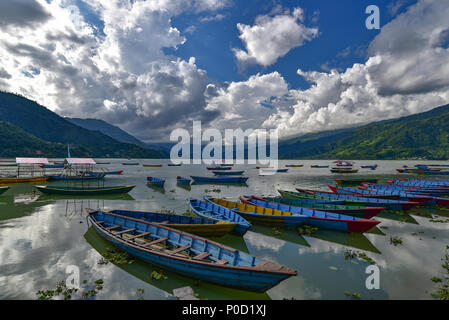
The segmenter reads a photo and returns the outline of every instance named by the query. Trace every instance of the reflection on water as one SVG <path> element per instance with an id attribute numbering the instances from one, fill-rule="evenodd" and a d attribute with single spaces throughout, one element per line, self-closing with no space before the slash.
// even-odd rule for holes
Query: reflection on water
<path id="1" fill-rule="evenodd" d="M 194 184 L 186 188 L 176 183 L 176 176 L 196 175 L 209 176 L 209 172 L 202 166 L 163 167 L 159 168 L 121 166 L 122 159 L 108 160 L 111 164 L 103 167 L 108 170 L 124 170 L 123 176 L 107 176 L 104 182 L 105 186 L 136 184 L 136 188 L 128 194 L 90 197 L 53 196 L 39 194 L 32 185 L 14 185 L 0 197 L 0 299 L 35 299 L 37 290 L 55 288 L 57 282 L 66 278 L 65 269 L 69 264 L 79 266 L 82 280 L 94 281 L 100 278 L 104 280 L 104 288 L 96 298 L 101 299 L 137 299 L 136 289 L 145 289 L 144 299 L 167 299 L 174 288 L 190 285 L 201 298 L 218 299 L 281 299 L 285 298 L 306 299 L 347 299 L 344 291 L 359 292 L 363 299 L 429 299 L 434 286 L 430 278 L 439 274 L 441 258 L 449 241 L 449 223 L 433 223 L 430 218 L 443 219 L 449 216 L 449 211 L 425 207 L 416 208 L 407 213 L 385 212 L 376 217 L 382 223 L 363 235 L 321 230 L 309 236 L 302 236 L 295 230 L 255 226 L 242 237 L 227 235 L 213 240 L 260 257 L 276 262 L 298 271 L 298 276 L 289 278 L 262 295 L 201 283 L 184 276 L 163 271 L 168 280 L 150 280 L 152 270 L 161 271 L 142 261 L 123 266 L 97 264 L 109 244 L 97 235 L 94 230 L 87 228 L 84 208 L 124 209 L 146 211 L 172 210 L 182 215 L 188 208 L 189 197 L 200 198 L 206 194 L 215 197 L 236 200 L 243 194 L 276 195 L 276 188 L 292 190 L 296 187 L 313 188 L 325 190 L 335 177 L 326 169 L 310 169 L 310 164 L 329 164 L 329 161 L 300 161 L 306 165 L 302 168 L 290 168 L 288 174 L 258 177 L 258 170 L 251 170 L 251 166 L 235 166 L 240 170 L 245 170 L 249 179 L 246 186 L 228 184 L 216 186 L 212 185 Z M 369 290 L 365 288 L 367 262 L 357 260 L 349 261 L 344 258 L 345 250 L 355 250 L 366 253 L 380 268 L 381 290 Z M 379 167 L 375 172 L 362 173 L 367 176 L 380 175 L 386 179 L 394 177 L 386 174 L 403 165 L 414 165 L 406 162 L 378 161 Z M 160 175 L 166 178 L 165 188 L 157 190 L 146 186 L 146 175 Z M 402 245 L 395 246 L 390 243 L 390 237 L 402 238 Z"/>

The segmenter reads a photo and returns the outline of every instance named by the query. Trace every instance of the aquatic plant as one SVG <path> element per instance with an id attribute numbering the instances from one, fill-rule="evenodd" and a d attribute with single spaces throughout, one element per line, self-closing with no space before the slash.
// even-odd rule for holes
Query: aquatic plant
<path id="1" fill-rule="evenodd" d="M 449 254 L 447 253 L 446 253 L 443 259 L 443 263 L 441 266 L 444 270 L 445 277 L 445 281 L 439 277 L 434 276 L 430 279 L 435 283 L 439 283 L 439 285 L 435 291 L 430 294 L 432 297 L 441 300 L 449 300 Z M 449 246 L 446 246 L 446 250 L 449 250 Z"/>
<path id="2" fill-rule="evenodd" d="M 394 244 L 392 245 L 396 246 L 400 244 L 401 246 L 403 242 L 402 239 L 396 236 L 392 237 L 390 237 L 390 244 Z"/>
<path id="3" fill-rule="evenodd" d="M 297 228 L 297 230 L 300 235 L 304 235 L 309 236 L 318 231 L 318 229 L 317 227 L 313 227 L 305 225 Z"/>
<path id="4" fill-rule="evenodd" d="M 114 264 L 132 264 L 134 261 L 127 253 L 116 248 L 108 248 L 106 252 L 103 255 L 103 256 L 98 262 L 99 265 L 107 264 L 110 262 Z"/>

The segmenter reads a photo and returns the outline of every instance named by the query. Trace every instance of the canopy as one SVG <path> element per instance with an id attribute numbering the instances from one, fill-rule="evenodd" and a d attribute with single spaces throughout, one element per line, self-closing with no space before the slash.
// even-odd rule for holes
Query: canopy
<path id="1" fill-rule="evenodd" d="M 16 163 L 19 164 L 47 164 L 49 163 L 47 158 L 32 158 L 16 157 Z"/>
<path id="2" fill-rule="evenodd" d="M 73 165 L 94 165 L 97 163 L 91 158 L 66 158 L 65 161 L 65 163 Z"/>

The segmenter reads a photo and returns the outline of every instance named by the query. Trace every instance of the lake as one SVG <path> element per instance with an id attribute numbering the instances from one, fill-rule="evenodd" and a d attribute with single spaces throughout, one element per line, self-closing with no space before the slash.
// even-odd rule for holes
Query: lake
<path id="1" fill-rule="evenodd" d="M 235 165 L 233 170 L 245 170 L 245 175 L 249 178 L 246 186 L 215 185 L 192 185 L 190 190 L 177 186 L 175 176 L 210 175 L 205 165 L 166 166 L 169 160 L 146 160 L 102 159 L 112 163 L 98 166 L 107 170 L 124 170 L 123 175 L 105 177 L 105 186 L 135 184 L 136 186 L 128 195 L 106 196 L 100 199 L 75 199 L 59 196 L 44 196 L 34 189 L 33 185 L 14 185 L 0 197 L 0 299 L 36 299 L 38 290 L 54 289 L 58 282 L 67 279 L 66 268 L 72 265 L 79 267 L 81 280 L 86 280 L 86 289 L 94 280 L 103 279 L 103 287 L 93 299 L 172 299 L 172 290 L 180 287 L 191 286 L 201 299 L 353 299 L 348 293 L 358 293 L 362 299 L 432 299 L 430 294 L 436 287 L 431 278 L 442 274 L 441 261 L 449 244 L 449 223 L 437 223 L 429 221 L 433 217 L 443 221 L 448 219 L 449 211 L 430 208 L 418 208 L 406 213 L 381 213 L 376 219 L 382 222 L 376 228 L 362 235 L 320 230 L 310 236 L 300 236 L 297 231 L 255 226 L 242 237 L 230 235 L 213 240 L 250 253 L 260 258 L 271 260 L 298 271 L 298 276 L 287 279 L 263 294 L 258 294 L 214 285 L 162 270 L 141 261 L 123 265 L 100 264 L 101 253 L 111 246 L 87 226 L 84 208 L 124 209 L 146 211 L 172 210 L 182 215 L 187 209 L 189 197 L 201 198 L 205 195 L 236 200 L 242 195 L 277 195 L 276 189 L 293 190 L 297 187 L 326 190 L 328 185 L 334 185 L 336 177 L 378 176 L 384 180 L 405 176 L 395 174 L 395 169 L 406 165 L 413 166 L 418 161 L 357 161 L 356 166 L 378 163 L 377 171 L 361 169 L 358 174 L 339 175 L 330 173 L 329 169 L 311 169 L 310 164 L 331 164 L 331 161 L 305 161 L 299 160 L 281 161 L 280 168 L 287 164 L 305 164 L 303 168 L 289 168 L 288 172 L 269 176 L 260 176 L 254 165 Z M 346 250 L 362 252 L 375 261 L 380 270 L 380 288 L 368 290 L 365 285 L 369 263 L 359 259 L 345 259 Z M 146 176 L 163 177 L 166 181 L 163 191 L 146 186 Z M 403 243 L 396 246 L 390 242 L 391 237 L 399 237 Z M 157 280 L 151 277 L 153 270 L 167 277 Z M 124 166 L 121 162 L 139 162 L 140 166 Z M 143 167 L 142 164 L 155 164 L 164 163 L 163 167 Z M 94 187 L 99 182 L 90 182 Z"/>

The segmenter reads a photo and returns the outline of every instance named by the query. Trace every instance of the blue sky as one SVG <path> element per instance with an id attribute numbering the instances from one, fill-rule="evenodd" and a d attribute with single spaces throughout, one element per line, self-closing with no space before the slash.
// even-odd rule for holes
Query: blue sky
<path id="1" fill-rule="evenodd" d="M 358 1 L 350 0 L 328 1 L 305 0 L 301 1 L 273 1 L 255 0 L 251 1 L 236 1 L 237 5 L 231 6 L 219 12 L 226 16 L 221 20 L 217 21 L 199 22 L 206 14 L 185 14 L 172 19 L 173 25 L 180 30 L 186 30 L 192 25 L 196 27 L 195 31 L 191 34 L 185 33 L 188 41 L 176 50 L 170 49 L 164 50 L 168 53 L 187 59 L 192 56 L 196 57 L 197 66 L 206 70 L 211 81 L 241 81 L 247 79 L 249 75 L 259 72 L 268 73 L 275 71 L 280 72 L 290 85 L 292 89 L 299 88 L 305 88 L 310 85 L 296 73 L 296 69 L 300 68 L 305 71 L 320 70 L 325 63 L 330 67 L 342 69 L 350 67 L 355 63 L 363 63 L 366 59 L 365 49 L 368 45 L 381 30 L 366 30 L 365 21 L 368 16 L 365 12 L 366 6 L 374 4 L 380 8 L 381 26 L 387 23 L 405 10 L 406 6 L 401 6 L 394 15 L 388 7 L 393 1 L 378 1 L 368 0 Z M 244 45 L 239 38 L 239 33 L 236 27 L 237 23 L 252 25 L 258 15 L 268 14 L 272 9 L 279 5 L 292 10 L 299 6 L 305 10 L 305 25 L 318 27 L 320 35 L 306 45 L 293 49 L 285 56 L 279 59 L 275 64 L 265 68 L 260 66 L 251 67 L 243 72 L 239 72 L 234 55 L 230 48 L 239 48 L 244 49 Z M 416 1 L 403 1 L 410 4 Z"/>
<path id="2" fill-rule="evenodd" d="M 148 1 L 144 0 L 27 0 L 0 2 L 0 90 L 16 92 L 34 100 L 63 116 L 102 119 L 127 131 L 144 141 L 168 141 L 172 131 L 179 128 L 191 129 L 192 121 L 201 121 L 203 128 L 232 129 L 273 129 L 282 138 L 313 132 L 336 129 L 423 112 L 449 102 L 449 2 L 439 0 L 353 0 L 303 1 L 169 0 Z M 366 7 L 375 4 L 380 8 L 380 30 L 369 30 L 365 27 Z"/>

